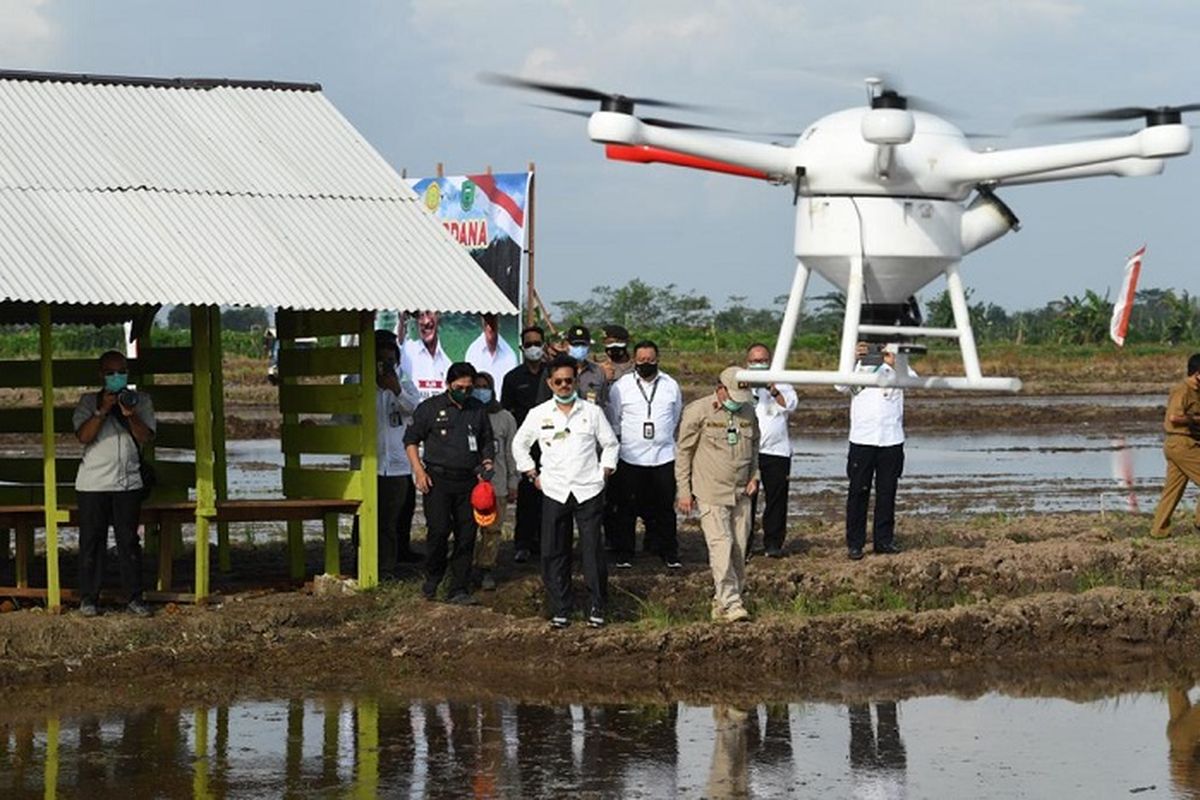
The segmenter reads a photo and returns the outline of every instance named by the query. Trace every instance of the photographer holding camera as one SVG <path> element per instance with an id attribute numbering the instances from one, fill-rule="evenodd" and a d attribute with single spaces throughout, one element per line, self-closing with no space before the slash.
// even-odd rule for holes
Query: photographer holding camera
<path id="1" fill-rule="evenodd" d="M 137 534 L 145 485 L 139 448 L 153 439 L 156 424 L 150 395 L 129 388 L 126 356 L 117 351 L 108 351 L 98 359 L 103 389 L 83 395 L 75 409 L 73 420 L 76 436 L 85 447 L 75 483 L 79 520 L 79 571 L 80 611 L 85 616 L 95 616 L 103 574 L 109 526 L 113 528 L 117 545 L 122 587 L 129 597 L 128 610 L 138 616 L 150 616 L 151 612 L 142 599 L 141 568 L 141 545 Z"/>

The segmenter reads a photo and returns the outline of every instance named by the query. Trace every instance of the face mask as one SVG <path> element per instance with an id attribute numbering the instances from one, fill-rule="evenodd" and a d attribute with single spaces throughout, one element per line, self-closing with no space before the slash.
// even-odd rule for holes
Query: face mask
<path id="1" fill-rule="evenodd" d="M 479 401 L 485 405 L 490 404 L 493 398 L 493 389 L 478 387 L 474 389 L 474 395 Z"/>
<path id="2" fill-rule="evenodd" d="M 755 362 L 749 362 L 747 365 L 748 369 L 755 370 L 765 370 L 770 368 L 769 362 L 763 362 L 757 361 Z"/>
<path id="3" fill-rule="evenodd" d="M 586 345 L 581 344 L 579 345 L 571 345 L 568 352 L 571 358 L 577 361 L 581 361 L 587 358 L 590 351 L 590 348 Z"/>
<path id="4" fill-rule="evenodd" d="M 641 363 L 634 366 L 639 376 L 646 380 L 653 378 L 657 373 L 658 367 L 656 363 Z"/>
<path id="5" fill-rule="evenodd" d="M 105 387 L 106 391 L 113 393 L 117 393 L 123 390 L 127 387 L 128 377 L 126 373 L 115 373 L 113 374 L 108 374 L 104 376 Z"/>
<path id="6" fill-rule="evenodd" d="M 458 405 L 463 405 L 470 396 L 472 392 L 471 389 L 465 389 L 451 388 L 449 391 L 450 398 Z"/>
<path id="7" fill-rule="evenodd" d="M 612 346 L 606 347 L 606 355 L 613 361 L 619 363 L 624 362 L 628 360 L 628 351 L 624 345 L 614 345 Z"/>
<path id="8" fill-rule="evenodd" d="M 723 401 L 723 405 L 726 410 L 732 413 L 736 413 L 743 407 L 743 403 L 735 401 L 727 398 Z"/>
<path id="9" fill-rule="evenodd" d="M 573 389 L 568 395 L 555 395 L 555 401 L 560 404 L 564 405 L 573 403 L 577 398 L 577 392 Z"/>
<path id="10" fill-rule="evenodd" d="M 529 361 L 539 361 L 543 358 L 544 352 L 544 348 L 540 345 L 532 345 L 524 347 L 523 351 L 525 359 Z"/>

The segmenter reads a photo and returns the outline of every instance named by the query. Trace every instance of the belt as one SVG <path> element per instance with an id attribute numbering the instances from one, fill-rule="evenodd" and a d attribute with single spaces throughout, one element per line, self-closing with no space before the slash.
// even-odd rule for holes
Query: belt
<path id="1" fill-rule="evenodd" d="M 454 468 L 433 464 L 426 464 L 426 470 L 431 473 L 444 476 L 453 479 L 458 479 L 465 480 L 474 478 L 476 474 L 474 469 L 466 468 Z"/>

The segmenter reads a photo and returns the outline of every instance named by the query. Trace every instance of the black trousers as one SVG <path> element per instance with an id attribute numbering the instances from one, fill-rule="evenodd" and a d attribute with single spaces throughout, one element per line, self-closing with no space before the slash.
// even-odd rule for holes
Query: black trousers
<path id="1" fill-rule="evenodd" d="M 604 491 L 580 504 L 573 495 L 569 495 L 565 504 L 548 497 L 544 498 L 541 556 L 543 579 L 553 616 L 568 616 L 572 608 L 571 576 L 572 560 L 573 529 L 576 525 L 579 531 L 581 558 L 585 582 L 589 591 L 591 608 L 602 614 L 607 604 L 607 567 L 602 538 L 601 524 L 604 508 Z"/>
<path id="2" fill-rule="evenodd" d="M 403 501 L 400 507 L 396 530 L 397 534 L 397 553 L 406 553 L 411 552 L 411 535 L 412 523 L 416 507 L 416 498 L 417 494 L 414 481 L 411 475 L 404 477 L 407 487 Z"/>
<path id="3" fill-rule="evenodd" d="M 514 548 L 518 550 L 524 549 L 536 556 L 541 552 L 540 547 L 542 525 L 544 496 L 531 482 L 523 477 L 518 487 L 514 536 Z M 535 446 L 532 454 L 537 464 L 539 460 L 540 449 Z"/>
<path id="4" fill-rule="evenodd" d="M 113 529 L 116 542 L 122 589 L 131 601 L 141 598 L 143 592 L 141 573 L 142 548 L 138 534 L 139 517 L 142 500 L 142 490 L 115 492 L 92 492 L 80 491 L 76 492 L 79 520 L 79 590 L 82 600 L 94 602 L 98 600 L 103 578 L 109 526 Z"/>
<path id="5" fill-rule="evenodd" d="M 400 551 L 400 525 L 403 508 L 408 501 L 413 489 L 413 481 L 411 476 L 378 476 L 377 481 L 378 515 L 378 565 L 381 578 L 395 575 L 398 564 L 398 555 Z"/>
<path id="6" fill-rule="evenodd" d="M 666 560 L 675 561 L 678 557 L 677 521 L 674 509 L 676 487 L 673 461 L 657 466 L 638 466 L 621 460 L 609 488 L 614 509 L 608 544 L 618 559 L 627 560 L 632 559 L 636 542 L 636 524 L 639 517 L 643 520 L 645 531 L 643 551 L 656 554 Z"/>
<path id="7" fill-rule="evenodd" d="M 846 538 L 848 548 L 863 549 L 866 539 L 866 521 L 872 483 L 876 492 L 872 538 L 875 548 L 892 544 L 895 524 L 895 499 L 898 480 L 903 471 L 904 459 L 903 444 L 881 447 L 851 443 L 847 463 L 849 486 L 846 508 Z"/>
<path id="8" fill-rule="evenodd" d="M 477 482 L 474 476 L 454 477 L 430 471 L 433 484 L 429 493 L 423 496 L 423 505 L 427 526 L 427 549 L 425 563 L 426 576 L 422 592 L 432 598 L 450 568 L 449 597 L 468 592 L 477 529 L 470 501 L 470 494 Z M 449 541 L 452 534 L 454 539 L 452 550 Z"/>
<path id="9" fill-rule="evenodd" d="M 751 517 L 756 520 L 760 498 L 765 494 L 762 521 L 763 541 L 765 549 L 777 549 L 783 546 L 786 532 L 791 462 L 789 457 L 764 454 L 759 454 L 759 465 L 761 490 L 751 498 Z"/>

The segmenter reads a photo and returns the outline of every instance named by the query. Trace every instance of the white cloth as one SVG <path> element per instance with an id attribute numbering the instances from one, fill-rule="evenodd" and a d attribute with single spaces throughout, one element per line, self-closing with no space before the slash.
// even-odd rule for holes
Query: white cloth
<path id="1" fill-rule="evenodd" d="M 114 416 L 119 411 L 115 411 L 104 419 L 95 439 L 84 447 L 81 464 L 76 475 L 75 486 L 76 491 L 101 492 L 117 492 L 143 489 L 139 466 L 138 446 L 132 435 Z M 82 396 L 73 414 L 73 427 L 76 431 L 96 413 L 98 400 L 96 392 L 90 392 Z M 157 430 L 152 401 L 149 395 L 139 391 L 134 413 L 152 431 Z"/>
<path id="2" fill-rule="evenodd" d="M 439 338 L 435 353 L 431 355 L 421 339 L 405 340 L 402 348 L 401 359 L 401 371 L 412 380 L 422 398 L 427 399 L 443 392 L 446 388 L 445 381 L 446 373 L 452 363 L 443 349 Z"/>
<path id="3" fill-rule="evenodd" d="M 683 408 L 682 394 L 676 381 L 661 370 L 651 382 L 644 381 L 634 372 L 626 373 L 610 387 L 607 409 L 612 427 L 620 442 L 620 461 L 639 466 L 659 466 L 675 460 L 675 438 Z M 652 440 L 644 437 L 644 428 L 647 421 L 652 422 L 654 427 Z"/>
<path id="4" fill-rule="evenodd" d="M 604 468 L 616 470 L 619 444 L 602 409 L 594 403 L 576 400 L 568 413 L 563 413 L 555 400 L 551 399 L 532 408 L 514 437 L 512 449 L 518 472 L 527 473 L 536 468 L 530 449 L 535 443 L 540 445 L 541 455 L 540 481 L 542 493 L 562 504 L 573 494 L 577 502 L 584 502 L 603 492 L 605 484 Z"/>
<path id="5" fill-rule="evenodd" d="M 378 476 L 403 476 L 413 474 L 405 449 L 404 435 L 416 406 L 421 400 L 412 384 L 405 380 L 401 385 L 402 393 L 398 395 L 389 390 L 376 387 L 377 471 Z"/>
<path id="6" fill-rule="evenodd" d="M 851 401 L 849 441 L 854 444 L 885 447 L 901 444 L 905 441 L 903 426 L 904 402 L 904 390 L 897 387 L 852 387 L 851 392 L 858 390 Z M 895 375 L 893 368 L 884 363 L 876 367 L 864 366 L 859 363 L 856 367 L 856 372 L 877 372 L 883 376 Z M 915 372 L 909 369 L 909 375 L 916 376 Z"/>
<path id="7" fill-rule="evenodd" d="M 472 364 L 478 372 L 488 372 L 493 377 L 494 391 L 497 400 L 501 399 L 501 390 L 504 377 L 509 371 L 517 366 L 519 361 L 511 346 L 502 337 L 498 336 L 496 352 L 494 354 L 488 351 L 484 334 L 480 334 L 467 348 L 464 360 Z"/>
<path id="8" fill-rule="evenodd" d="M 784 401 L 784 405 L 780 405 L 777 398 L 773 397 L 765 386 L 755 387 L 752 391 L 756 399 L 755 409 L 760 429 L 760 454 L 787 457 L 792 457 L 793 450 L 788 427 L 788 415 L 798 407 L 797 395 L 793 387 L 787 384 L 776 384 L 775 387 Z"/>

